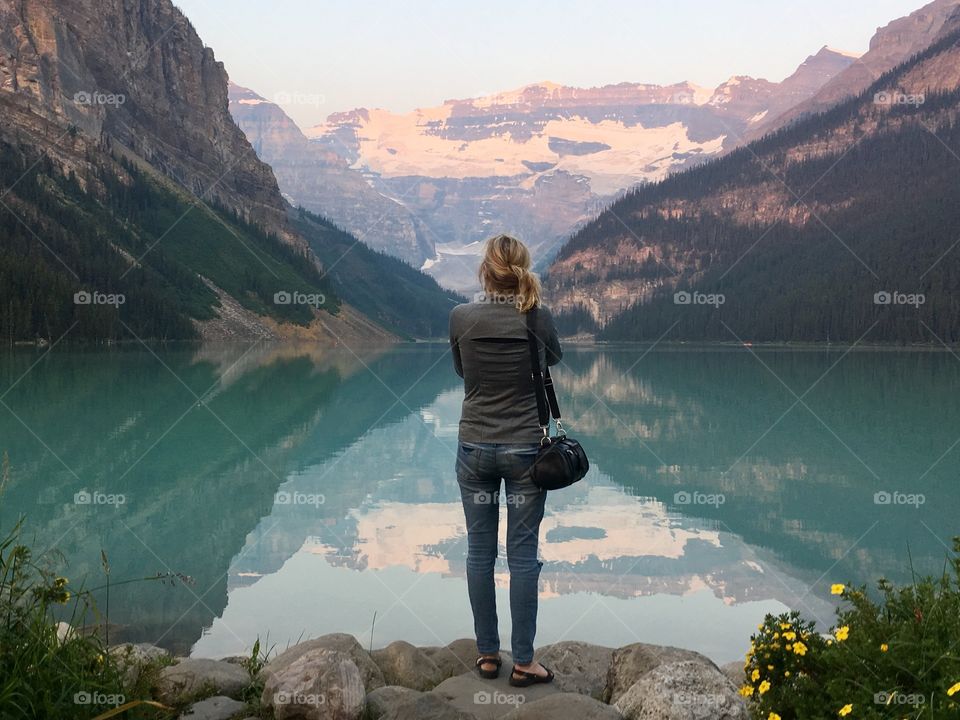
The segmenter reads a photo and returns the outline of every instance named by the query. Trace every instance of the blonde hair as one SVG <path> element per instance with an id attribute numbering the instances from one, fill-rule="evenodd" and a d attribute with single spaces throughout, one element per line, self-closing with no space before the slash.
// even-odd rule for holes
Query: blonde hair
<path id="1" fill-rule="evenodd" d="M 541 305 L 541 285 L 537 275 L 530 271 L 531 263 L 530 252 L 523 242 L 509 235 L 501 234 L 487 240 L 478 274 L 480 282 L 485 292 L 500 297 L 507 296 L 512 298 L 518 311 L 525 312 Z"/>

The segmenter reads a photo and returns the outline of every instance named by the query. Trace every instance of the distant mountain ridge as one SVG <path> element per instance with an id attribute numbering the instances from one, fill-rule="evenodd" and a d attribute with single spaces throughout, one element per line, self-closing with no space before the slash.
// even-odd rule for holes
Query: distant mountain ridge
<path id="1" fill-rule="evenodd" d="M 666 86 L 628 82 L 592 88 L 576 88 L 549 82 L 534 83 L 509 92 L 460 100 L 447 100 L 440 107 L 419 109 L 402 116 L 380 109 L 364 109 L 332 114 L 324 124 L 308 129 L 306 134 L 334 152 L 384 178 L 418 176 L 465 178 L 525 175 L 534 172 L 529 165 L 550 164 L 549 171 L 560 170 L 586 177 L 597 195 L 611 195 L 639 181 L 656 179 L 737 143 L 736 132 L 759 121 L 758 115 L 791 107 L 854 62 L 855 57 L 825 47 L 805 61 L 791 76 L 779 83 L 737 75 L 711 90 L 686 82 Z"/>
<path id="2" fill-rule="evenodd" d="M 304 131 L 314 149 L 309 149 L 282 109 L 248 89 L 233 87 L 230 110 L 264 160 L 273 166 L 284 193 L 309 209 L 320 211 L 376 248 L 386 251 L 422 268 L 448 286 L 468 291 L 476 287 L 475 267 L 482 240 L 500 230 L 523 236 L 539 259 L 549 259 L 570 232 L 593 217 L 614 196 L 637 183 L 652 181 L 730 150 L 753 125 L 802 101 L 855 60 L 854 56 L 824 47 L 781 83 L 736 76 L 711 91 L 688 82 L 665 86 L 627 82 L 595 88 L 574 88 L 546 81 L 483 97 L 445 101 L 441 106 L 401 115 L 382 110 L 364 108 L 331 114 L 324 124 Z"/>

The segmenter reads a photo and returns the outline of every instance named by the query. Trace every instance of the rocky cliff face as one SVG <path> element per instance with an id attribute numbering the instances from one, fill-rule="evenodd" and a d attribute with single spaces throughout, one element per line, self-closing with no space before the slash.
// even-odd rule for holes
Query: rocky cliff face
<path id="1" fill-rule="evenodd" d="M 0 103 L 5 117 L 0 132 L 18 142 L 28 141 L 44 148 L 67 169 L 86 163 L 98 163 L 107 151 L 131 156 L 157 170 L 203 201 L 225 207 L 293 244 L 304 247 L 304 242 L 288 230 L 282 199 L 270 169 L 257 156 L 228 113 L 226 72 L 210 48 L 205 47 L 185 16 L 168 0 L 0 0 Z"/>
<path id="2" fill-rule="evenodd" d="M 821 112 L 843 100 L 859 93 L 876 81 L 882 75 L 928 46 L 938 37 L 947 21 L 960 5 L 960 0 L 934 0 L 911 14 L 893 21 L 878 30 L 871 40 L 868 52 L 844 70 L 828 80 L 811 96 L 778 114 L 771 113 L 767 122 L 760 125 L 749 134 L 749 139 L 755 139 L 766 133 L 772 132 L 807 114 Z"/>

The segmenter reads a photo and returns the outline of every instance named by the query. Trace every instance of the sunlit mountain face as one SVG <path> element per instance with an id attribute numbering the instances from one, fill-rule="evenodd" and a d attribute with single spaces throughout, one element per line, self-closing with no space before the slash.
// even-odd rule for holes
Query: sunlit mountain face
<path id="1" fill-rule="evenodd" d="M 593 88 L 575 88 L 547 81 L 481 97 L 453 100 L 404 114 L 365 108 L 331 114 L 325 123 L 301 132 L 280 107 L 287 98 L 266 99 L 239 85 L 231 88 L 231 112 L 263 160 L 274 168 L 282 191 L 295 203 L 328 216 L 372 246 L 399 256 L 455 289 L 470 290 L 476 288 L 475 267 L 481 241 L 498 231 L 511 231 L 527 240 L 538 260 L 547 260 L 572 229 L 595 215 L 614 196 L 637 183 L 650 182 L 728 151 L 750 130 L 805 99 L 856 59 L 851 55 L 824 47 L 781 83 L 737 75 L 712 90 L 686 82 L 666 86 L 629 82 Z"/>
<path id="2" fill-rule="evenodd" d="M 290 347 L 162 351 L 159 359 L 147 352 L 58 352 L 25 376 L 4 401 L 58 453 L 56 458 L 10 414 L 0 418 L 0 435 L 9 445 L 12 472 L 0 514 L 3 525 L 22 513 L 38 547 L 60 547 L 72 583 L 101 587 L 100 550 L 110 557 L 112 583 L 159 573 L 189 580 L 136 582 L 111 589 L 110 613 L 116 636 L 209 656 L 237 654 L 261 636 L 281 646 L 305 636 L 344 630 L 378 646 L 397 639 L 433 645 L 472 633 L 465 583 L 466 535 L 453 466 L 462 389 L 443 346 L 416 346 L 366 354 Z M 793 608 L 827 626 L 832 618 L 831 582 L 872 583 L 882 575 L 896 581 L 910 578 L 909 556 L 919 574 L 940 570 L 954 528 L 951 468 L 935 462 L 955 442 L 960 366 L 949 355 L 903 352 L 853 353 L 843 358 L 829 351 L 763 353 L 764 368 L 749 351 L 570 350 L 555 373 L 571 429 L 591 453 L 592 471 L 582 483 L 549 496 L 541 533 L 542 578 L 539 642 L 579 638 L 616 646 L 636 639 L 696 648 L 722 661 L 736 658 L 762 614 Z M 34 361 L 31 352 L 5 353 L 0 368 L 11 384 Z M 502 552 L 495 576 L 506 609 L 507 571 Z M 801 393 L 820 379 L 800 408 L 785 386 Z M 123 496 L 124 503 L 82 502 L 83 492 L 96 498 Z M 84 384 L 64 383 L 83 371 Z M 913 504 L 885 498 L 923 497 Z"/>

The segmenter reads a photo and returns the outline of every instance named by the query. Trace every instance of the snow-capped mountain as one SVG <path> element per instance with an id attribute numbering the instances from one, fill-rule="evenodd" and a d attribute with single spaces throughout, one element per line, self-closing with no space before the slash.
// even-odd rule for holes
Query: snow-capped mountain
<path id="1" fill-rule="evenodd" d="M 403 114 L 364 108 L 331 114 L 324 123 L 301 134 L 278 106 L 234 87 L 230 109 L 261 157 L 273 167 L 283 192 L 306 207 L 326 215 L 374 247 L 395 254 L 420 267 L 451 288 L 468 291 L 476 286 L 476 257 L 484 239 L 497 232 L 513 232 L 527 240 L 539 262 L 547 261 L 569 234 L 625 189 L 661 178 L 721 154 L 739 145 L 750 129 L 805 100 L 854 61 L 856 57 L 826 47 L 804 61 L 791 76 L 779 83 L 737 75 L 713 90 L 685 82 L 665 86 L 628 82 L 592 88 L 576 88 L 545 81 L 482 97 L 455 100 Z"/>

